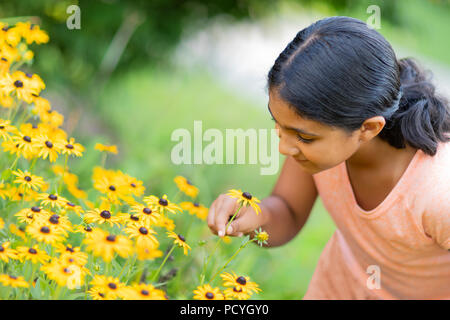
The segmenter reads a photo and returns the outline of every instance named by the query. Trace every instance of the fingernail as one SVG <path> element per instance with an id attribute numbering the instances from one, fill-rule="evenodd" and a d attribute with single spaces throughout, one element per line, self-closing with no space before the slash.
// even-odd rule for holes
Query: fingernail
<path id="1" fill-rule="evenodd" d="M 233 229 L 230 225 L 227 230 L 228 233 L 231 234 L 233 230 Z"/>
<path id="2" fill-rule="evenodd" d="M 222 230 L 221 229 L 218 233 L 218 234 L 220 237 L 224 236 L 224 231 Z"/>

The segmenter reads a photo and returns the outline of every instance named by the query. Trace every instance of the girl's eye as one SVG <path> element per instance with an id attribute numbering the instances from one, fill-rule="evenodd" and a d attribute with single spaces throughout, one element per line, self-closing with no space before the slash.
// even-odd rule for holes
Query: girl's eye
<path id="1" fill-rule="evenodd" d="M 305 143 L 310 143 L 314 141 L 314 139 L 308 139 L 304 138 L 299 135 L 297 135 L 298 140 Z"/>

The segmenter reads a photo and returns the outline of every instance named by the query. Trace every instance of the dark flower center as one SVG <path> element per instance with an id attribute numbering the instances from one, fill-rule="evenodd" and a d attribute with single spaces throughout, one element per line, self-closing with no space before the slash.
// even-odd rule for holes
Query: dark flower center
<path id="1" fill-rule="evenodd" d="M 106 238 L 106 240 L 111 242 L 115 242 L 116 238 L 116 236 L 114 235 L 108 235 Z"/>
<path id="2" fill-rule="evenodd" d="M 50 233 L 50 229 L 46 226 L 44 226 L 40 228 L 40 232 L 43 233 L 47 234 Z"/>
<path id="3" fill-rule="evenodd" d="M 75 147 L 71 144 L 67 144 L 65 147 L 68 149 L 72 149 Z"/>
<path id="4" fill-rule="evenodd" d="M 4 247 L 0 245 L 0 252 L 4 252 L 5 251 Z"/>
<path id="5" fill-rule="evenodd" d="M 90 232 L 92 231 L 92 228 L 90 226 L 86 226 L 84 229 L 85 231 Z"/>
<path id="6" fill-rule="evenodd" d="M 63 268 L 63 270 L 64 272 L 69 274 L 70 272 L 71 274 L 70 269 L 67 268 Z"/>
<path id="7" fill-rule="evenodd" d="M 242 292 L 242 288 L 237 289 L 236 287 L 233 287 L 233 291 L 236 292 Z"/>
<path id="8" fill-rule="evenodd" d="M 132 214 L 130 214 L 130 219 L 134 221 L 139 221 L 139 217 L 136 216 Z"/>
<path id="9" fill-rule="evenodd" d="M 58 198 L 56 195 L 52 194 L 51 194 L 47 197 L 51 200 L 56 201 Z"/>
<path id="10" fill-rule="evenodd" d="M 48 148 L 52 148 L 53 146 L 52 142 L 48 141 L 46 141 L 45 144 Z"/>
<path id="11" fill-rule="evenodd" d="M 73 248 L 69 247 L 66 247 L 66 251 L 68 251 L 72 253 L 74 252 Z"/>
<path id="12" fill-rule="evenodd" d="M 37 213 L 41 211 L 42 210 L 38 207 L 34 206 L 32 208 L 31 206 L 31 211 L 36 212 L 37 212 Z"/>
<path id="13" fill-rule="evenodd" d="M 252 199 L 252 195 L 250 193 L 246 192 L 244 192 L 243 194 L 242 192 L 242 196 L 247 199 L 250 200 Z"/>
<path id="14" fill-rule="evenodd" d="M 24 135 L 23 140 L 29 143 L 31 142 L 31 137 L 27 136 L 25 136 Z"/>
<path id="15" fill-rule="evenodd" d="M 147 235 L 148 234 L 148 230 L 144 227 L 140 227 L 139 230 L 140 233 L 144 235 Z"/>
<path id="16" fill-rule="evenodd" d="M 0 60 L 5 61 L 7 62 L 8 60 L 6 58 L 2 57 Z"/>
<path id="17" fill-rule="evenodd" d="M 159 204 L 163 206 L 167 206 L 168 205 L 168 201 L 165 199 L 161 198 L 160 200 L 159 198 Z"/>
<path id="18" fill-rule="evenodd" d="M 14 86 L 17 88 L 22 88 L 23 86 L 23 82 L 19 80 L 17 80 L 14 82 Z"/>
<path id="19" fill-rule="evenodd" d="M 183 235 L 178 234 L 178 238 L 182 241 L 185 242 L 185 237 L 181 236 Z"/>
<path id="20" fill-rule="evenodd" d="M 67 202 L 67 205 L 73 207 L 75 207 L 75 204 L 71 202 Z"/>
<path id="21" fill-rule="evenodd" d="M 242 276 L 238 277 L 238 279 L 237 277 L 236 282 L 242 285 L 245 285 L 246 283 L 246 279 Z"/>
<path id="22" fill-rule="evenodd" d="M 37 251 L 33 248 L 31 248 L 27 251 L 31 254 L 37 254 Z"/>
<path id="23" fill-rule="evenodd" d="M 109 288 L 114 290 L 117 289 L 117 285 L 114 283 L 108 283 L 108 286 Z"/>
<path id="24" fill-rule="evenodd" d="M 143 209 L 143 212 L 146 214 L 151 214 L 152 212 L 152 210 L 150 208 L 146 207 Z"/>
<path id="25" fill-rule="evenodd" d="M 18 278 L 16 276 L 10 275 L 9 274 L 9 278 L 14 279 L 12 280 L 16 280 Z"/>
<path id="26" fill-rule="evenodd" d="M 56 214 L 55 214 L 51 216 L 49 220 L 49 222 L 51 222 L 53 224 L 59 224 L 59 219 L 60 217 Z"/>
<path id="27" fill-rule="evenodd" d="M 107 210 L 103 210 L 100 214 L 101 217 L 105 219 L 110 219 L 111 217 L 111 213 Z"/>
<path id="28" fill-rule="evenodd" d="M 141 294 L 147 296 L 149 295 L 149 291 L 144 289 L 142 291 L 141 289 Z"/>
<path id="29" fill-rule="evenodd" d="M 190 180 L 186 179 L 187 184 L 192 185 L 192 182 Z"/>
<path id="30" fill-rule="evenodd" d="M 4 126 L 0 126 L 0 129 L 4 129 L 5 127 Z"/>
<path id="31" fill-rule="evenodd" d="M 30 182 L 32 180 L 30 176 L 25 176 L 24 179 L 25 181 Z"/>
<path id="32" fill-rule="evenodd" d="M 109 189 L 112 191 L 116 191 L 116 190 L 115 186 L 111 185 L 110 184 Z"/>
<path id="33" fill-rule="evenodd" d="M 136 187 L 136 184 L 134 183 L 129 184 L 134 188 Z"/>
<path id="34" fill-rule="evenodd" d="M 192 204 L 196 207 L 199 207 L 199 203 L 195 202 Z"/>
<path id="35" fill-rule="evenodd" d="M 100 292 L 98 293 L 100 297 L 104 298 L 106 296 L 102 293 Z"/>
<path id="36" fill-rule="evenodd" d="M 32 78 L 32 74 L 28 73 L 24 74 L 29 78 Z"/>
<path id="37" fill-rule="evenodd" d="M 210 292 L 207 292 L 205 295 L 206 298 L 209 299 L 213 299 L 214 298 L 214 294 Z"/>

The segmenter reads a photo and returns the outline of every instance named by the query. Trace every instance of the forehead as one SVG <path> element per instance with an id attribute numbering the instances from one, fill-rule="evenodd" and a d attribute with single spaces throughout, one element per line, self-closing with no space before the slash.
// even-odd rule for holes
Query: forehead
<path id="1" fill-rule="evenodd" d="M 320 122 L 305 118 L 300 115 L 296 112 L 294 107 L 280 97 L 278 93 L 274 89 L 269 95 L 268 110 L 277 123 L 283 127 L 288 128 L 296 128 L 318 135 L 324 134 L 330 131 L 336 130 L 336 128 L 327 125 Z"/>

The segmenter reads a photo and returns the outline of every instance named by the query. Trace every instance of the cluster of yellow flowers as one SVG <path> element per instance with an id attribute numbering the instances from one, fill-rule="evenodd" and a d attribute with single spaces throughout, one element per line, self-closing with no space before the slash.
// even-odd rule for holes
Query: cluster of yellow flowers
<path id="1" fill-rule="evenodd" d="M 64 122 L 64 116 L 52 109 L 50 102 L 40 95 L 46 86 L 40 76 L 19 70 L 24 64 L 30 64 L 34 54 L 27 46 L 33 43 L 39 44 L 49 42 L 49 36 L 35 24 L 20 22 L 13 26 L 0 23 L 0 140 L 1 144 L 0 173 L 0 299 L 16 298 L 21 299 L 35 298 L 40 299 L 78 297 L 97 299 L 168 299 L 167 293 L 157 287 L 159 273 L 173 250 L 180 247 L 187 256 L 192 249 L 183 235 L 174 232 L 176 225 L 169 215 L 178 215 L 185 211 L 202 221 L 208 216 L 208 208 L 195 201 L 200 191 L 190 181 L 179 175 L 174 180 L 180 193 L 191 200 L 178 203 L 168 199 L 166 193 L 161 197 L 154 195 L 144 196 L 145 188 L 142 181 L 118 170 L 110 170 L 100 166 L 93 168 L 92 183 L 94 195 L 79 188 L 77 175 L 69 171 L 68 157 L 83 157 L 85 148 L 61 128 Z M 216 299 L 221 297 L 229 299 L 247 299 L 260 288 L 246 277 L 223 273 L 224 285 L 230 288 L 221 293 L 207 285 L 197 287 L 194 298 Z M 164 259 L 156 270 L 150 262 L 163 256 L 158 237 L 162 230 L 166 231 L 164 241 L 170 244 Z M 254 206 L 258 210 L 257 199 L 239 191 L 234 190 L 241 204 Z M 117 146 L 108 146 L 97 143 L 95 149 L 104 153 L 104 160 L 109 153 L 117 154 Z M 153 272 L 151 278 L 154 285 L 146 283 L 148 271 Z M 63 156 L 63 164 L 57 164 L 59 156 Z"/>

